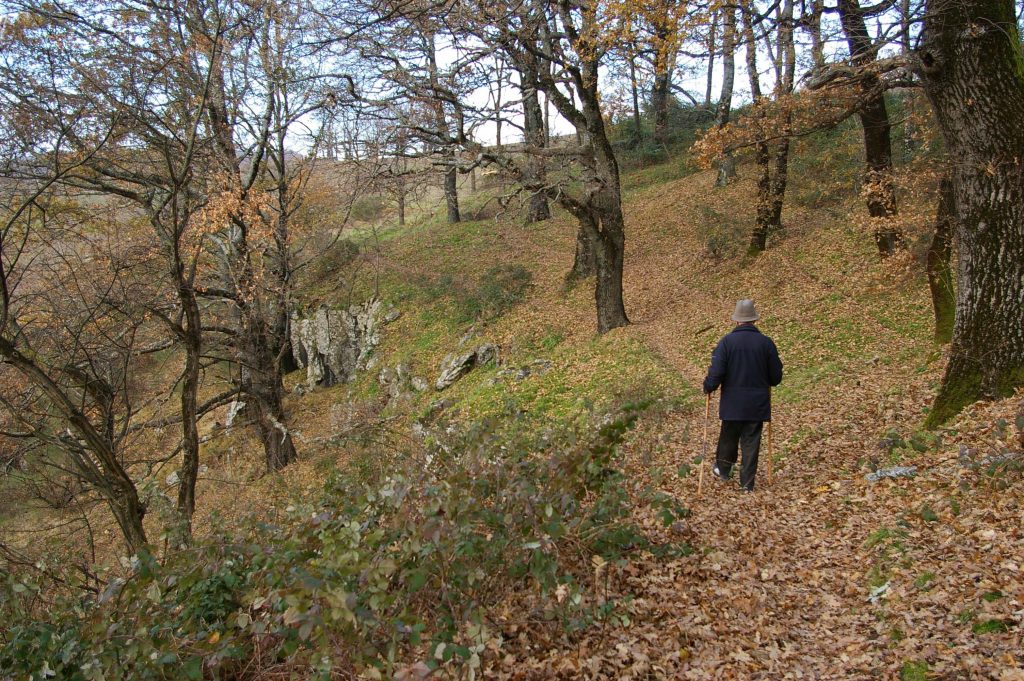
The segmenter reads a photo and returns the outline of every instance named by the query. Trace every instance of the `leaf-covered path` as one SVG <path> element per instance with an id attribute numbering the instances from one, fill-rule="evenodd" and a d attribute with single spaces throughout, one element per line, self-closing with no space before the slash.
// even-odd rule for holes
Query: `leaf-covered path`
<path id="1" fill-rule="evenodd" d="M 695 227 L 704 216 L 692 209 L 694 191 L 709 179 L 698 176 L 643 192 L 630 203 L 626 285 L 632 326 L 617 332 L 641 339 L 693 385 L 698 386 L 715 340 L 729 329 L 728 314 L 737 298 L 750 296 L 762 307 L 762 329 L 777 339 L 787 372 L 775 401 L 775 478 L 770 485 L 762 462 L 756 494 L 745 494 L 706 471 L 703 494 L 697 495 L 697 473 L 678 469 L 700 455 L 703 405 L 641 429 L 628 451 L 635 470 L 683 501 L 692 514 L 668 532 L 643 508 L 637 513 L 653 534 L 692 544 L 694 555 L 670 560 L 648 555 L 608 569 L 618 595 L 633 594 L 620 603 L 627 619 L 559 645 L 525 643 L 529 656 L 510 655 L 495 675 L 501 678 L 666 678 L 729 679 L 1024 678 L 1021 628 L 1024 588 L 1019 471 L 994 486 L 958 458 L 954 435 L 938 443 L 914 438 L 942 363 L 930 340 L 927 289 L 907 286 L 910 268 L 897 261 L 878 264 L 864 236 L 836 227 L 816 233 L 808 212 L 789 213 L 787 243 L 740 267 L 703 258 Z M 975 442 L 991 438 L 991 424 L 1014 409 L 1012 400 L 966 415 L 959 437 Z M 919 466 L 916 478 L 868 483 L 865 473 L 897 462 Z M 700 197 L 727 212 L 748 189 L 740 185 L 727 192 Z M 878 446 L 887 433 L 901 434 L 895 448 Z M 815 259 L 804 258 L 807 240 L 819 240 Z M 714 415 L 707 449 L 714 449 L 718 421 Z"/>

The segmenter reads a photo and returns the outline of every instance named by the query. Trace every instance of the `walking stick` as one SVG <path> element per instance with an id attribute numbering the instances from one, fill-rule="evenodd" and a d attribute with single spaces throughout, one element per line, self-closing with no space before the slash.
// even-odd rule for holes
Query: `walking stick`
<path id="1" fill-rule="evenodd" d="M 768 483 L 772 484 L 772 468 L 773 450 L 772 427 L 772 421 L 768 420 L 768 430 L 767 434 L 768 442 L 767 478 Z M 769 388 L 770 394 L 769 405 L 771 402 L 771 388 Z"/>
<path id="2" fill-rule="evenodd" d="M 710 416 L 711 395 L 709 392 L 706 396 L 706 406 L 703 435 L 702 454 L 701 460 L 698 487 L 698 495 L 701 494 L 704 474 L 704 470 L 706 466 L 706 460 L 709 416 Z"/>

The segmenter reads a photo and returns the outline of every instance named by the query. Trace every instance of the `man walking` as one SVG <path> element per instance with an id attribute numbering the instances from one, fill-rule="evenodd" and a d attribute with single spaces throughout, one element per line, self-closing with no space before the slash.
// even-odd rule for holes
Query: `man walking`
<path id="1" fill-rule="evenodd" d="M 721 426 L 716 455 L 715 474 L 725 481 L 729 479 L 732 468 L 737 462 L 738 446 L 742 446 L 742 460 L 739 485 L 746 491 L 753 491 L 758 459 L 763 423 L 771 420 L 771 386 L 779 385 L 782 379 L 782 365 L 775 343 L 752 323 L 760 318 L 752 300 L 746 299 L 737 302 L 732 318 L 737 326 L 720 340 L 712 354 L 712 362 L 702 388 L 709 395 L 721 386 L 719 414 Z"/>

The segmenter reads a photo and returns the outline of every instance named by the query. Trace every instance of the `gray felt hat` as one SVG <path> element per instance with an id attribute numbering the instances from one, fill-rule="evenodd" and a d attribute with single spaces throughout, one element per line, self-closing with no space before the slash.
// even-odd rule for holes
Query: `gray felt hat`
<path id="1" fill-rule="evenodd" d="M 734 322 L 749 322 L 759 320 L 759 315 L 752 300 L 748 299 L 742 299 L 737 302 L 735 310 L 731 317 Z"/>

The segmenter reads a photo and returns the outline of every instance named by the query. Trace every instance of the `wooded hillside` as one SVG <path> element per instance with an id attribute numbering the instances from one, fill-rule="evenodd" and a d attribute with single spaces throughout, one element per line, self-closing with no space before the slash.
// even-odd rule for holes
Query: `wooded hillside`
<path id="1" fill-rule="evenodd" d="M 1024 231 L 1021 227 L 1024 89 L 1018 7 L 1009 2 L 807 3 L 377 3 L 214 0 L 180 5 L 117 0 L 92 3 L 5 3 L 2 19 L 0 182 L 0 679 L 255 679 L 1024 678 L 1021 505 L 1024 488 Z M 735 327 L 729 313 L 752 298 L 785 366 L 764 431 L 754 493 L 715 476 L 718 400 L 701 392 L 715 344 Z"/>

